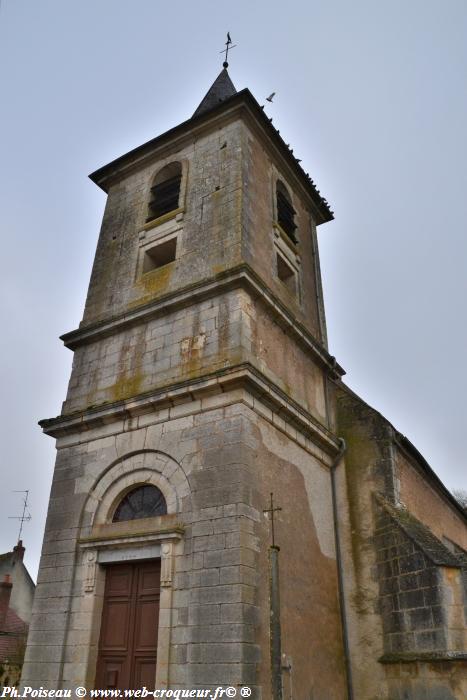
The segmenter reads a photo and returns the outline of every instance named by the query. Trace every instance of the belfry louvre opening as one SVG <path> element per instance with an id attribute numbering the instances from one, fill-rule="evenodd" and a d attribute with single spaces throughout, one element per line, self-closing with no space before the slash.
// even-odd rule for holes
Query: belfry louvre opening
<path id="1" fill-rule="evenodd" d="M 176 257 L 176 248 L 177 242 L 176 237 L 155 246 L 146 251 L 144 255 L 143 266 L 143 274 L 161 267 L 175 261 Z"/>
<path id="2" fill-rule="evenodd" d="M 277 219 L 278 223 L 293 243 L 297 243 L 297 239 L 295 233 L 297 226 L 295 222 L 295 211 L 289 199 L 285 189 L 278 181 L 277 188 Z"/>
<path id="3" fill-rule="evenodd" d="M 151 194 L 148 209 L 147 223 L 177 209 L 179 205 L 180 190 L 182 174 L 180 163 L 173 163 L 162 170 L 156 177 L 153 185 L 151 188 Z"/>

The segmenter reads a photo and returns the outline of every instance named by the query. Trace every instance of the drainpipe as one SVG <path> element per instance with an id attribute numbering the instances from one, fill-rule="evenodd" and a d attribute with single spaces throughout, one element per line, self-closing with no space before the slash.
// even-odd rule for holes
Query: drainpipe
<path id="1" fill-rule="evenodd" d="M 343 634 L 344 653 L 345 661 L 347 684 L 347 694 L 348 700 L 354 700 L 352 673 L 350 653 L 346 607 L 343 581 L 344 581 L 342 557 L 339 531 L 337 501 L 336 482 L 336 471 L 347 448 L 344 438 L 339 438 L 340 448 L 338 453 L 331 466 L 331 479 L 332 501 L 334 529 L 336 557 L 338 580 L 339 601 L 340 615 Z"/>

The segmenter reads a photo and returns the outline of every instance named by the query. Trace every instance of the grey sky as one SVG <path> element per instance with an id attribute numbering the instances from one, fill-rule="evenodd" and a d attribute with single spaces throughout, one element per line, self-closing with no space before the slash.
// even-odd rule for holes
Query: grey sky
<path id="1" fill-rule="evenodd" d="M 36 420 L 59 414 L 73 357 L 57 338 L 80 322 L 105 196 L 87 177 L 91 171 L 189 117 L 221 68 L 220 52 L 228 29 L 238 46 L 231 54 L 230 74 L 238 90 L 248 86 L 260 102 L 274 90 L 278 95 L 267 111 L 335 211 L 336 221 L 321 227 L 319 234 L 330 349 L 347 372 L 346 382 L 412 440 L 449 488 L 466 487 L 466 330 L 467 112 L 467 3 L 463 0 L 297 0 L 286 3 L 275 0 L 170 2 L 154 0 L 3 0 L 0 10 L 0 180 L 2 274 L 0 279 L 1 339 L 1 492 L 0 553 L 15 545 L 18 523 L 7 518 L 20 512 L 20 496 L 11 490 L 30 488 L 32 520 L 24 529 L 28 567 L 36 574 L 55 454 L 53 439 L 41 435 Z"/>

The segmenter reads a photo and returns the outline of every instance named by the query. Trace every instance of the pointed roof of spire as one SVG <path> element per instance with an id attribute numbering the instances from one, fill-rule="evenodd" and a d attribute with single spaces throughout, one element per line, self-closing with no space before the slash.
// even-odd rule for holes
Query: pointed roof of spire
<path id="1" fill-rule="evenodd" d="M 210 88 L 194 113 L 193 118 L 215 107 L 220 103 L 236 94 L 237 91 L 231 80 L 226 68 L 224 67 Z"/>

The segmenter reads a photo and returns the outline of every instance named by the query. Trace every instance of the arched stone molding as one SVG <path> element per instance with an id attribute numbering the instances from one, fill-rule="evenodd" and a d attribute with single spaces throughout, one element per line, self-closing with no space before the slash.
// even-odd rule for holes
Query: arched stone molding
<path id="1" fill-rule="evenodd" d="M 88 517 L 84 518 L 86 532 L 81 532 L 84 536 L 89 535 L 93 526 L 106 523 L 111 523 L 116 506 L 128 491 L 141 484 L 152 484 L 161 490 L 167 502 L 167 514 L 174 514 L 180 511 L 182 499 L 190 493 L 188 480 L 181 466 L 170 456 L 162 452 L 151 450 L 144 450 L 121 458 L 109 467 L 96 483 L 90 493 L 85 505 L 84 512 Z"/>

